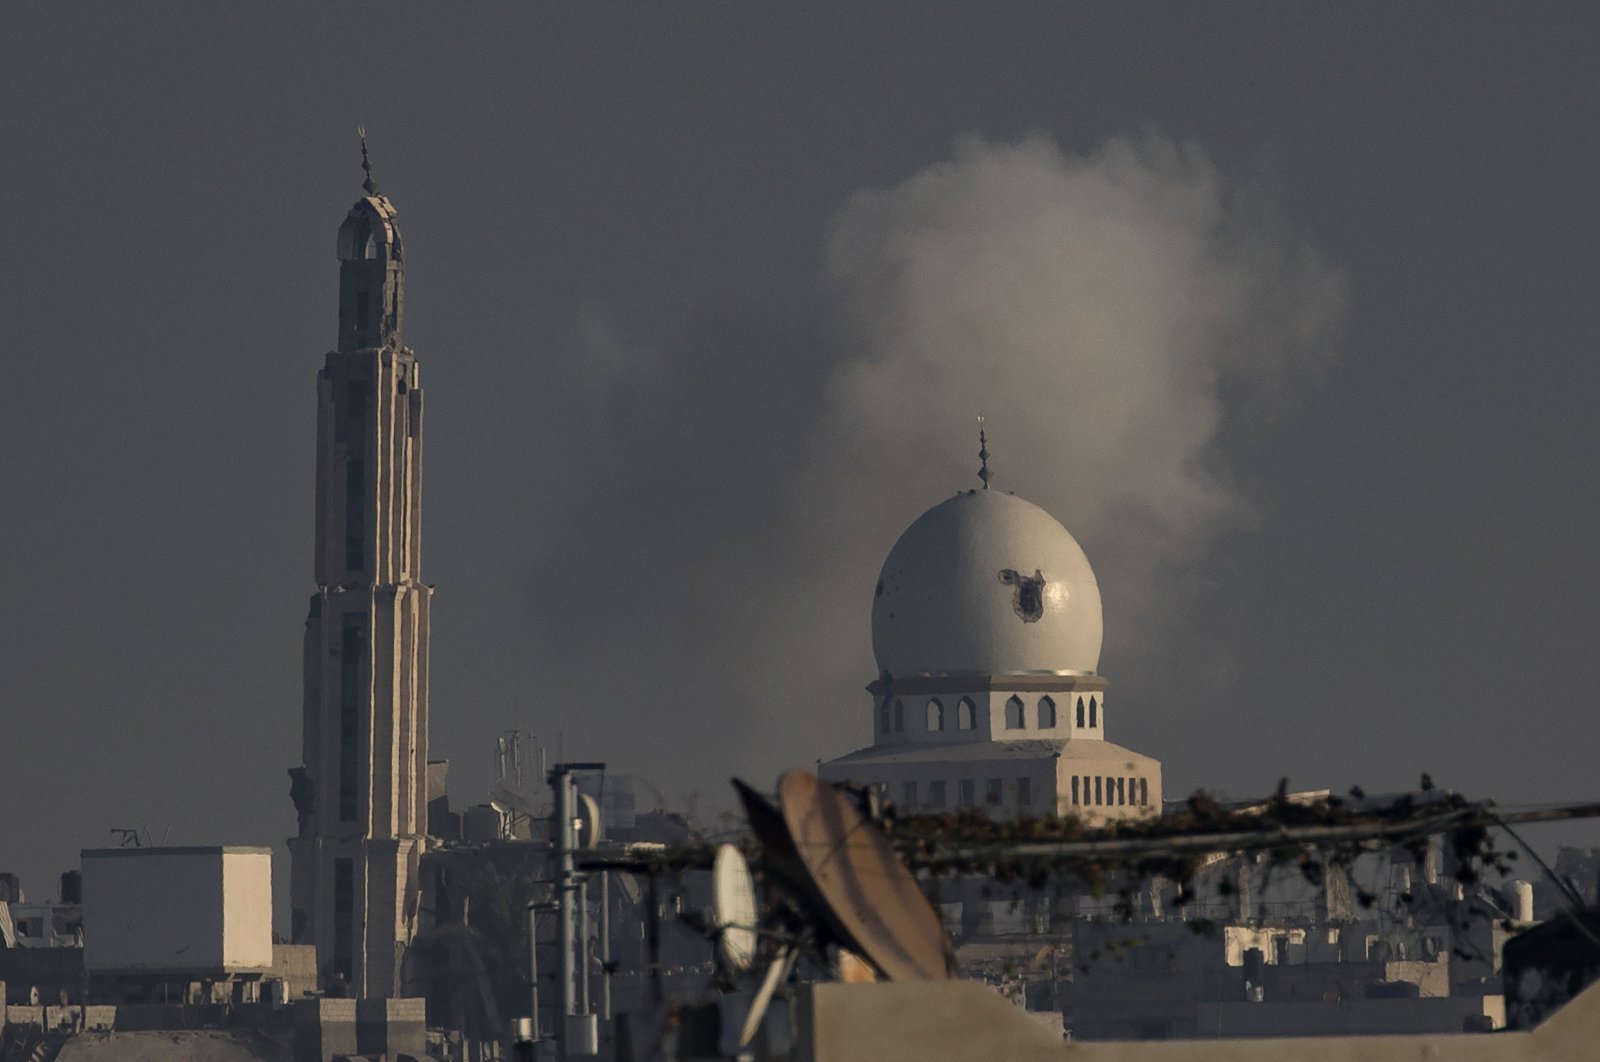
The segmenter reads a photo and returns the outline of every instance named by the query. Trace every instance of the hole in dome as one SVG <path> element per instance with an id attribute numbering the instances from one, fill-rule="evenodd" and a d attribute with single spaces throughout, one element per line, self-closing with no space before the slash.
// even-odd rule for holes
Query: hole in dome
<path id="1" fill-rule="evenodd" d="M 1042 617 L 1044 609 L 1042 593 L 1045 581 L 1041 571 L 1037 569 L 1032 577 L 1023 575 L 1013 569 L 1003 569 L 998 574 L 1001 582 L 1014 588 L 1013 601 L 1013 608 L 1022 620 L 1027 623 L 1036 622 Z"/>

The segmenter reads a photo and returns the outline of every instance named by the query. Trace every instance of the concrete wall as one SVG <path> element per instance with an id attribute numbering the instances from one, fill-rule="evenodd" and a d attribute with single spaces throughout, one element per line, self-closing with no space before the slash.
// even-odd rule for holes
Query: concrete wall
<path id="1" fill-rule="evenodd" d="M 223 852 L 223 967 L 229 970 L 265 969 L 273 965 L 271 854 L 267 849 L 230 849 Z"/>
<path id="2" fill-rule="evenodd" d="M 302 944 L 274 944 L 272 948 L 272 968 L 268 976 L 285 982 L 285 1000 L 292 1001 L 316 989 L 318 976 L 316 951 L 314 946 Z"/>
<path id="3" fill-rule="evenodd" d="M 1468 1018 L 1487 1018 L 1496 1029 L 1504 1027 L 1504 1005 L 1502 996 L 1477 996 L 1418 999 L 1355 999 L 1333 1002 L 1314 1001 L 1269 1003 L 1230 1002 L 1200 1004 L 1197 1008 L 1197 1022 L 1200 1035 L 1264 1037 L 1365 1036 L 1386 1034 L 1461 1033 Z"/>
<path id="4" fill-rule="evenodd" d="M 1433 961 L 1413 960 L 1397 960 L 1384 963 L 1382 980 L 1393 982 L 1409 982 L 1417 985 L 1420 998 L 1432 998 L 1448 996 L 1450 992 L 1451 970 L 1451 960 L 1447 951 Z"/>
<path id="5" fill-rule="evenodd" d="M 172 1030 L 96 1033 L 75 1036 L 68 1040 L 57 1057 L 58 1062 L 289 1062 L 291 1051 L 268 1034 L 256 1030 L 176 1029 Z"/>
<path id="6" fill-rule="evenodd" d="M 91 1030 L 108 1030 L 113 1028 L 117 1013 L 117 1007 L 100 1005 L 84 1007 L 76 1005 L 26 1006 L 10 1005 L 0 1009 L 0 1031 L 7 1027 L 28 1028 L 44 1032 Z"/>
<path id="7" fill-rule="evenodd" d="M 969 981 L 862 984 L 825 983 L 806 986 L 794 1001 L 797 1062 L 933 1062 L 944 1059 L 970 1061 L 988 1059 L 1020 1060 L 1066 1058 L 1061 1040 L 986 986 Z"/>
<path id="8" fill-rule="evenodd" d="M 1053 810 L 1055 759 L 1045 753 L 1038 756 L 962 760 L 958 747 L 951 749 L 951 759 L 907 762 L 823 763 L 819 776 L 828 781 L 848 781 L 864 785 L 884 785 L 886 799 L 904 810 L 951 811 L 960 809 L 961 781 L 973 782 L 976 806 L 1004 817 L 1014 816 L 1019 811 L 1018 778 L 1028 777 L 1029 799 L 1026 809 L 1037 815 Z M 1001 780 L 1002 802 L 995 807 L 987 801 L 988 781 L 992 778 Z M 929 800 L 935 780 L 945 784 L 945 798 L 942 806 L 936 807 Z M 905 788 L 907 782 L 917 783 L 916 806 L 907 806 Z"/>
<path id="9" fill-rule="evenodd" d="M 326 1062 L 343 1055 L 387 1056 L 392 1059 L 424 1058 L 426 1051 L 425 1002 L 419 998 L 363 999 L 324 999 L 301 1000 L 295 1006 L 293 1059 L 297 1062 Z"/>
<path id="10" fill-rule="evenodd" d="M 1008 1062 L 1429 1062 L 1568 1062 L 1595 1057 L 1600 1040 L 1600 985 L 1592 986 L 1532 1032 L 1432 1034 L 1097 1043 L 1063 1043 L 987 987 L 973 982 L 905 982 L 864 985 L 824 984 L 803 987 L 792 1003 L 796 1041 L 795 1062 L 969 1062 L 976 1059 L 1004 1059 Z"/>
<path id="11" fill-rule="evenodd" d="M 70 1002 L 80 1002 L 83 982 L 83 948 L 16 948 L 0 950 L 0 982 L 4 987 L 0 994 L 16 1004 L 30 1004 L 30 990 L 38 989 L 40 1003 L 57 1003 L 62 990 L 66 990 Z"/>
<path id="12" fill-rule="evenodd" d="M 1086 690 L 1075 690 L 1070 679 L 1061 679 L 1062 688 L 1040 689 L 974 688 L 898 694 L 886 702 L 879 696 L 872 702 L 874 744 L 880 748 L 921 744 L 959 744 L 985 741 L 1099 739 L 1104 735 L 1104 681 L 1091 679 Z M 1076 702 L 1079 697 L 1096 699 L 1095 726 L 1076 726 Z M 1007 727 L 1007 704 L 1014 695 L 1023 703 L 1023 727 Z M 1056 725 L 1040 727 L 1039 705 L 1046 696 L 1056 704 Z M 929 703 L 936 700 L 943 709 L 943 728 L 929 729 Z M 963 729 L 959 710 L 963 699 L 972 701 L 974 727 Z M 900 728 L 894 726 L 896 719 L 904 720 Z"/>

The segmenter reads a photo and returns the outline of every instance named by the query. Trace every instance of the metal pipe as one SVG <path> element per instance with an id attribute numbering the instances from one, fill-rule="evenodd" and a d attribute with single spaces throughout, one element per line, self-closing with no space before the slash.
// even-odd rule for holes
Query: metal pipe
<path id="1" fill-rule="evenodd" d="M 578 1013 L 591 1014 L 590 999 L 591 959 L 588 878 L 586 874 L 578 879 L 577 888 L 578 934 Z"/>
<path id="2" fill-rule="evenodd" d="M 656 876 L 653 870 L 648 873 L 648 902 L 646 924 L 646 947 L 649 976 L 651 1006 L 658 1009 L 662 1001 L 662 978 L 661 973 L 659 899 Z"/>
<path id="3" fill-rule="evenodd" d="M 612 963 L 610 929 L 610 916 L 609 875 L 603 872 L 599 875 L 600 885 L 600 958 L 602 965 L 601 976 L 601 1015 L 609 1023 L 613 1018 L 611 987 L 611 967 Z"/>
<path id="4" fill-rule="evenodd" d="M 529 902 L 527 907 L 528 930 L 529 934 L 530 1010 L 533 1036 L 536 1041 L 541 1038 L 539 994 L 538 933 L 538 905 L 534 902 Z"/>
<path id="5" fill-rule="evenodd" d="M 555 794 L 555 839 L 557 862 L 557 898 L 559 906 L 559 939 L 558 958 L 560 989 L 560 1008 L 555 1020 L 558 1051 L 556 1056 L 563 1062 L 569 1057 L 567 1039 L 568 1016 L 575 1014 L 572 953 L 574 940 L 573 903 L 574 874 L 572 847 L 573 795 L 575 784 L 565 765 L 559 763 L 550 775 Z"/>

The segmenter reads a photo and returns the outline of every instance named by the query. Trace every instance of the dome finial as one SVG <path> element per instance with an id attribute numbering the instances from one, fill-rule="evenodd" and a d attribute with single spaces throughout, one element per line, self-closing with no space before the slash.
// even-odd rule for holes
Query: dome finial
<path id="1" fill-rule="evenodd" d="M 369 157 L 364 126 L 358 126 L 358 135 L 360 139 L 362 158 L 362 168 L 365 174 L 365 178 L 363 182 L 363 188 L 369 196 L 377 195 L 377 188 L 373 178 Z"/>
<path id="2" fill-rule="evenodd" d="M 988 466 L 989 451 L 986 446 L 986 434 L 984 426 L 984 417 L 980 414 L 977 418 L 980 440 L 980 449 L 978 453 L 981 463 L 978 475 L 983 484 L 983 489 L 988 490 L 991 473 Z"/>

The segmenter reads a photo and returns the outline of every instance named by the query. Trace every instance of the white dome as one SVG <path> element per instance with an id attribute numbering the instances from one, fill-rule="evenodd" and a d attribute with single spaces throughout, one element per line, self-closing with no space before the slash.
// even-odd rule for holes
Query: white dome
<path id="1" fill-rule="evenodd" d="M 989 675 L 1027 673 L 1095 672 L 1103 635 L 1101 599 L 1093 571 L 1076 539 L 1044 509 L 1013 495 L 987 489 L 964 492 L 929 509 L 903 533 L 890 552 L 880 574 L 872 610 L 872 645 L 879 670 L 897 678 L 917 674 Z"/>

